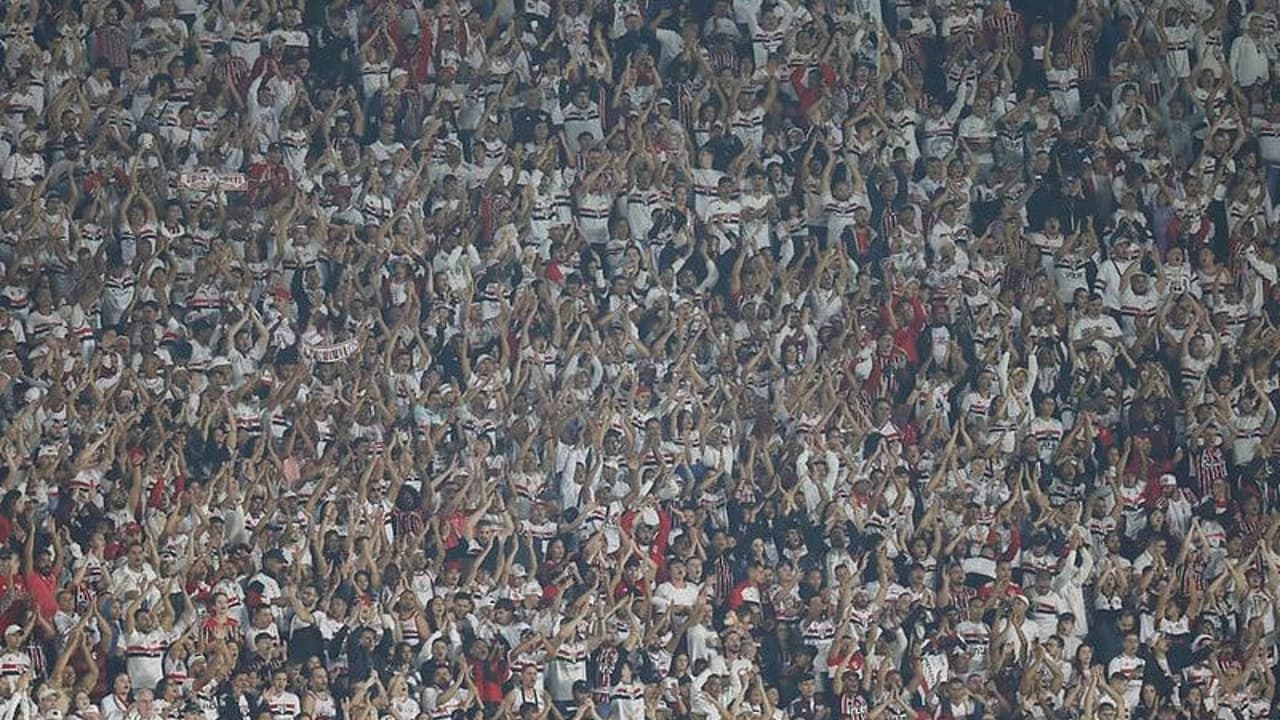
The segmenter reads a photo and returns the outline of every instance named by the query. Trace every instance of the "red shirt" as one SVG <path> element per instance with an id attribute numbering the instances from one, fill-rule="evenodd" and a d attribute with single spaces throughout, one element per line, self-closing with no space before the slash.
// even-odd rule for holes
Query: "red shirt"
<path id="1" fill-rule="evenodd" d="M 747 579 L 737 584 L 732 590 L 728 599 L 728 608 L 735 611 L 743 606 L 745 601 L 744 596 L 745 591 L 750 588 L 755 588 L 759 597 L 763 598 L 766 594 L 749 579 Z"/>
<path id="2" fill-rule="evenodd" d="M 124 554 L 125 550 L 125 545 L 117 540 L 112 539 L 103 549 L 103 560 L 109 563 L 113 562 Z"/>
<path id="3" fill-rule="evenodd" d="M 111 23 L 95 31 L 93 37 L 98 56 L 106 61 L 111 68 L 119 70 L 128 67 L 129 59 L 130 32 L 118 23 Z"/>
<path id="4" fill-rule="evenodd" d="M 1135 453 L 1130 458 L 1125 470 L 1129 474 L 1135 475 L 1146 485 L 1145 495 L 1148 500 L 1160 494 L 1159 479 L 1164 474 L 1170 473 L 1175 469 L 1172 460 L 1161 462 L 1149 457 L 1145 458 Z"/>
<path id="5" fill-rule="evenodd" d="M 281 198 L 290 183 L 290 173 L 283 165 L 266 163 L 252 165 L 248 174 L 248 194 L 251 201 L 260 206 L 272 204 Z"/>
<path id="6" fill-rule="evenodd" d="M 1003 598 L 1008 599 L 1025 595 L 1021 587 L 1010 580 L 1004 587 Z M 996 593 L 996 585 L 994 581 L 986 584 L 978 591 L 978 598 L 985 601 L 993 597 Z"/>
<path id="7" fill-rule="evenodd" d="M 11 624 L 17 624 L 27 606 L 28 593 L 25 580 L 22 575 L 15 575 L 11 577 L 0 576 L 0 624 L 6 627 Z"/>
<path id="8" fill-rule="evenodd" d="M 920 360 L 918 356 L 918 339 L 927 322 L 927 311 L 919 299 L 908 299 L 911 311 L 911 317 L 907 324 L 900 326 L 893 331 L 894 344 L 906 354 L 909 362 L 913 367 L 919 364 Z M 881 311 L 882 322 L 888 326 L 889 315 L 903 297 L 895 292 L 890 303 L 883 307 Z"/>
<path id="9" fill-rule="evenodd" d="M 796 94 L 802 112 L 806 112 L 817 102 L 822 98 L 824 87 L 834 87 L 837 83 L 834 71 L 829 64 L 824 63 L 819 66 L 819 70 L 822 77 L 822 83 L 812 87 L 807 86 L 806 81 L 809 75 L 809 67 L 800 67 L 793 71 L 791 77 L 792 85 Z"/>
<path id="10" fill-rule="evenodd" d="M 613 597 L 618 600 L 625 598 L 629 596 L 639 598 L 645 597 L 648 593 L 648 584 L 646 580 L 642 579 L 634 584 L 629 583 L 624 580 L 616 585 L 613 592 Z"/>
<path id="11" fill-rule="evenodd" d="M 887 355 L 877 351 L 873 358 L 872 369 L 865 384 L 873 398 L 879 399 L 894 396 L 900 386 L 900 376 L 910 371 L 906 369 L 910 362 L 910 358 L 902 349 L 894 346 Z"/>
<path id="12" fill-rule="evenodd" d="M 416 51 L 411 51 L 406 45 L 402 44 L 398 47 L 396 65 L 408 71 L 412 79 L 419 84 L 426 84 L 430 79 L 430 67 L 433 45 L 433 39 L 429 28 L 423 28 Z"/>
<path id="13" fill-rule="evenodd" d="M 828 656 L 828 667 L 834 670 L 839 669 L 842 671 L 851 671 L 860 677 L 865 663 L 865 659 L 861 652 L 856 651 L 848 656 L 844 656 L 832 654 Z"/>
<path id="14" fill-rule="evenodd" d="M 558 285 L 563 285 L 565 280 L 565 275 L 562 271 L 558 262 L 553 260 L 546 267 L 545 273 L 547 278 Z"/>
<path id="15" fill-rule="evenodd" d="M 507 665 L 503 662 L 492 662 L 470 659 L 473 680 L 481 702 L 487 704 L 497 704 L 503 702 L 505 695 L 503 686 L 510 675 Z"/>
<path id="16" fill-rule="evenodd" d="M 248 90 L 253 80 L 252 70 L 243 58 L 229 56 L 214 64 L 213 75 L 223 80 L 226 86 L 234 91 L 242 101 L 246 99 Z"/>
<path id="17" fill-rule="evenodd" d="M 255 62 L 250 71 L 248 85 L 252 85 L 252 81 L 260 77 L 264 78 L 264 81 L 281 73 L 282 67 L 279 61 L 269 53 L 263 53 Z"/>
<path id="18" fill-rule="evenodd" d="M 160 508 L 162 503 L 162 499 L 169 497 L 173 497 L 182 492 L 184 485 L 183 477 L 176 477 L 171 480 L 172 484 L 172 488 L 169 480 L 162 478 L 152 486 L 147 497 L 147 505 L 152 508 Z"/>
<path id="19" fill-rule="evenodd" d="M 672 525 L 670 516 L 666 510 L 658 509 L 657 513 L 659 520 L 649 552 L 650 558 L 657 568 L 657 578 L 665 578 L 666 562 L 666 551 L 668 544 Z M 624 514 L 621 518 L 619 524 L 628 533 L 632 532 L 638 511 L 631 511 Z"/>
<path id="20" fill-rule="evenodd" d="M 26 574 L 25 581 L 33 606 L 45 620 L 51 619 L 56 615 L 58 608 L 56 596 L 58 591 L 57 580 L 61 571 L 59 567 L 54 567 L 50 573 L 46 575 L 33 570 Z"/>
<path id="21" fill-rule="evenodd" d="M 206 618 L 201 625 L 200 634 L 202 641 L 207 642 L 211 640 L 228 640 L 236 638 L 240 634 L 239 623 L 235 618 L 229 616 L 220 620 L 215 617 Z"/>
<path id="22" fill-rule="evenodd" d="M 1026 36 L 1025 27 L 1021 15 L 1015 12 L 1008 12 L 1001 15 L 991 14 L 983 21 L 982 30 L 984 38 L 989 46 L 1007 49 L 1020 49 Z"/>

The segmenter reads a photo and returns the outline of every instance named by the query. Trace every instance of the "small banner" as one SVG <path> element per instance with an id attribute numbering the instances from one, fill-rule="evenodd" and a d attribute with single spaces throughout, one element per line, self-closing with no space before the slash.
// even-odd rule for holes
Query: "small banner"
<path id="1" fill-rule="evenodd" d="M 319 363 L 333 363 L 342 361 L 356 352 L 359 346 L 359 341 L 355 338 L 340 343 L 323 345 L 315 344 L 303 345 L 303 354 Z"/>
<path id="2" fill-rule="evenodd" d="M 248 178 L 244 173 L 230 172 L 221 172 L 206 168 L 184 172 L 179 174 L 179 189 L 193 191 L 212 191 L 217 190 L 234 192 L 247 190 L 248 184 Z"/>

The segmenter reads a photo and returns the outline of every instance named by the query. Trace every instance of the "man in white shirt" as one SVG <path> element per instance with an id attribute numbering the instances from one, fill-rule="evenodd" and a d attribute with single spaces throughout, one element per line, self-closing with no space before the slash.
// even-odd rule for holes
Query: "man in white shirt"
<path id="1" fill-rule="evenodd" d="M 148 689 L 141 689 L 136 696 L 134 706 L 125 716 L 126 720 L 160 720 L 164 717 L 160 712 L 156 705 L 155 697 L 153 691 Z"/>
<path id="2" fill-rule="evenodd" d="M 6 159 L 0 176 L 7 182 L 26 187 L 32 187 L 37 182 L 36 178 L 45 175 L 45 162 L 37 151 L 38 145 L 38 136 L 33 132 L 26 132 L 20 140 L 19 152 L 12 154 Z"/>
<path id="3" fill-rule="evenodd" d="M 23 131 L 25 124 L 25 116 L 28 111 L 32 111 L 38 116 L 43 114 L 46 102 L 46 89 L 44 83 L 25 71 L 17 74 L 13 82 L 13 87 L 6 97 L 5 122 L 11 136 L 16 136 Z"/>
<path id="4" fill-rule="evenodd" d="M 479 186 L 481 182 L 479 167 L 464 160 L 461 143 L 452 139 L 444 139 L 443 162 L 433 162 L 430 168 L 430 176 L 438 189 L 443 188 L 446 178 L 453 177 L 469 190 Z"/>
<path id="5" fill-rule="evenodd" d="M 301 703 L 299 697 L 288 690 L 288 674 L 283 671 L 273 672 L 271 685 L 264 692 L 262 697 L 264 706 L 276 720 L 291 720 L 301 714 Z"/>
<path id="6" fill-rule="evenodd" d="M 1123 652 L 1109 662 L 1106 675 L 1110 678 L 1118 674 L 1126 680 L 1124 695 L 1126 704 L 1131 712 L 1138 706 L 1144 675 L 1146 661 L 1137 655 L 1139 643 L 1138 635 L 1133 632 L 1128 632 L 1123 639 Z"/>
<path id="7" fill-rule="evenodd" d="M 23 674 L 31 671 L 32 667 L 31 659 L 24 646 L 27 636 L 22 627 L 16 624 L 7 626 L 4 632 L 3 647 L 0 651 L 0 680 L 16 683 Z"/>
<path id="8" fill-rule="evenodd" d="M 136 603 L 127 608 L 125 614 L 124 653 L 126 657 L 126 664 L 132 687 L 149 691 L 164 677 L 163 659 L 175 637 L 171 632 L 158 627 L 153 613 L 144 609 L 139 609 Z"/>
<path id="9" fill-rule="evenodd" d="M 1165 21 L 1157 29 L 1165 44 L 1165 60 L 1170 76 L 1181 80 L 1190 77 L 1191 69 L 1189 49 L 1195 37 L 1196 31 L 1189 17 L 1183 17 L 1178 7 L 1170 7 L 1165 10 Z"/>
<path id="10" fill-rule="evenodd" d="M 702 718 L 706 720 L 714 720 L 721 716 L 716 704 L 727 705 L 727 700 L 732 701 L 722 689 L 723 683 L 720 675 L 715 673 L 709 668 L 704 675 L 694 679 L 693 684 L 695 688 L 692 699 L 692 715 L 696 718 Z"/>
<path id="11" fill-rule="evenodd" d="M 469 694 L 468 688 L 461 687 L 464 677 L 460 673 L 455 680 L 448 666 L 442 665 L 436 667 L 432 685 L 427 686 L 422 693 L 422 708 L 435 717 L 447 717 L 454 710 L 466 707 Z"/>
<path id="12" fill-rule="evenodd" d="M 674 613 L 687 614 L 697 602 L 701 588 L 700 584 L 689 582 L 686 578 L 687 570 L 683 561 L 677 559 L 672 561 L 668 567 L 668 573 L 669 579 L 659 585 L 653 597 L 653 603 L 656 608 Z"/>
<path id="13" fill-rule="evenodd" d="M 128 673 L 119 673 L 113 679 L 110 693 L 101 700 L 99 704 L 100 711 L 99 715 L 105 720 L 123 720 L 131 708 L 129 697 L 132 687 Z M 85 717 L 91 717 L 86 712 Z"/>
<path id="14" fill-rule="evenodd" d="M 1132 572 L 1139 576 L 1149 567 L 1155 568 L 1159 573 L 1162 569 L 1164 555 L 1167 550 L 1167 541 L 1161 536 L 1155 535 L 1141 554 L 1134 559 L 1132 565 Z"/>
<path id="15" fill-rule="evenodd" d="M 1108 365 L 1114 356 L 1116 347 L 1123 337 L 1120 327 L 1112 317 L 1102 313 L 1103 300 L 1100 294 L 1092 293 L 1085 312 L 1074 321 L 1071 330 L 1071 342 L 1078 351 L 1089 345 L 1103 355 Z"/>
<path id="16" fill-rule="evenodd" d="M 295 8 L 286 8 L 283 13 L 283 26 L 271 33 L 269 41 L 273 42 L 277 38 L 282 38 L 287 48 L 306 51 L 310 44 L 310 39 L 303 27 L 301 12 Z"/>
<path id="17" fill-rule="evenodd" d="M 715 252 L 720 253 L 726 252 L 731 247 L 740 247 L 742 232 L 741 221 L 742 205 L 733 198 L 734 182 L 730 177 L 721 177 L 717 186 L 717 196 L 711 200 L 708 206 L 707 223 L 721 233 L 720 247 Z"/>
<path id="18" fill-rule="evenodd" d="M 939 219 L 934 223 L 929 236 L 929 246 L 933 253 L 940 254 L 944 245 L 948 243 L 957 244 L 963 241 L 963 236 L 967 228 L 958 216 L 957 209 L 954 203 L 948 202 L 943 205 L 939 214 Z"/>
<path id="19" fill-rule="evenodd" d="M 265 137 L 270 142 L 278 141 L 280 135 L 282 110 L 284 106 L 275 89 L 275 83 L 266 82 L 264 78 L 260 76 L 252 82 L 246 94 L 248 102 L 248 115 L 250 123 L 261 137 Z"/>
<path id="20" fill-rule="evenodd" d="M 1138 266 L 1134 264 L 1122 282 L 1121 299 L 1121 324 L 1127 340 L 1136 339 L 1141 329 L 1154 319 L 1163 299 L 1150 276 L 1138 270 Z"/>
<path id="21" fill-rule="evenodd" d="M 151 587 L 158 578 L 157 573 L 145 559 L 142 543 L 134 542 L 128 547 L 126 562 L 112 573 L 112 589 L 117 597 L 125 598 L 131 593 L 148 593 L 148 601 L 159 601 L 159 593 Z"/>
<path id="22" fill-rule="evenodd" d="M 1262 34 L 1262 18 L 1255 16 L 1250 19 L 1247 32 L 1235 40 L 1230 49 L 1229 66 L 1236 83 L 1243 88 L 1249 88 L 1268 81 L 1270 74 L 1269 61 L 1264 48 Z"/>
<path id="23" fill-rule="evenodd" d="M 1030 602 L 1028 617 L 1036 626 L 1040 637 L 1047 638 L 1056 632 L 1059 614 L 1065 610 L 1065 601 L 1052 587 L 1053 575 L 1048 572 L 1037 572 L 1035 584 L 1028 594 Z"/>
<path id="24" fill-rule="evenodd" d="M 1136 260 L 1139 253 L 1137 246 L 1127 237 L 1117 237 L 1112 243 L 1108 259 L 1098 264 L 1098 270 L 1093 289 L 1100 294 L 1104 307 L 1109 311 L 1119 311 L 1121 307 L 1122 280 L 1129 268 Z"/>
<path id="25" fill-rule="evenodd" d="M 587 85 L 580 85 L 574 91 L 569 103 L 560 109 L 564 118 L 563 137 L 566 145 L 570 151 L 575 153 L 580 150 L 579 138 L 586 132 L 594 141 L 604 137 L 602 118 L 599 102 L 593 102 Z"/>
<path id="26" fill-rule="evenodd" d="M 262 360 L 266 354 L 270 336 L 256 309 L 251 306 L 233 328 L 233 347 L 228 354 L 231 367 L 233 385 L 239 387 L 248 379 L 256 378 Z M 258 330 L 256 340 L 250 330 L 243 328 L 244 323 L 251 319 Z"/>

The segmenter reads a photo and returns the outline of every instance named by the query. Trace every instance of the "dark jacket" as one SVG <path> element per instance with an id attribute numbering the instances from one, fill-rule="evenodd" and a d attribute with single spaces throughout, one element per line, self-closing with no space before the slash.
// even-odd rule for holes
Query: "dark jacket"
<path id="1" fill-rule="evenodd" d="M 218 716 L 223 720 L 254 720 L 259 714 L 262 708 L 262 701 L 258 696 L 251 694 L 243 694 L 244 703 L 233 693 L 229 692 L 220 696 L 218 700 Z"/>

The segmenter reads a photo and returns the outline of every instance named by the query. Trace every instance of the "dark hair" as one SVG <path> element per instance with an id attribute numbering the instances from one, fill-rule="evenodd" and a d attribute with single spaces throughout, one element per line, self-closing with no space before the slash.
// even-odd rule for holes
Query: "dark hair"
<path id="1" fill-rule="evenodd" d="M 14 507 L 19 499 L 22 497 L 22 492 L 15 489 L 6 492 L 0 502 L 0 515 L 9 518 L 14 518 Z"/>

